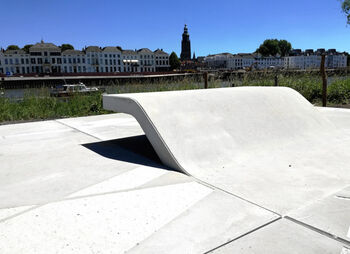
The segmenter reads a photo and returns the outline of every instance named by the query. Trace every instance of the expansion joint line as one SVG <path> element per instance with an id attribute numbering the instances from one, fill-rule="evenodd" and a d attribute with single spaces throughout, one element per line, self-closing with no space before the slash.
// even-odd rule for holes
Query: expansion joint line
<path id="1" fill-rule="evenodd" d="M 237 237 L 227 242 L 212 249 L 204 253 L 205 254 L 211 253 L 212 252 L 224 246 L 233 242 L 250 234 L 275 222 L 281 219 L 281 217 L 280 217 L 266 223 L 258 227 L 253 229 L 254 230 L 249 231 L 244 234 Z"/>
<path id="2" fill-rule="evenodd" d="M 101 141 L 102 139 L 99 138 L 93 135 L 83 131 L 68 124 L 62 122 L 58 120 L 53 120 L 56 122 L 61 124 L 74 130 L 89 136 Z"/>
<path id="3" fill-rule="evenodd" d="M 330 233 L 326 232 L 322 230 L 307 224 L 295 219 L 288 216 L 284 216 L 284 218 L 297 224 L 304 227 L 309 229 L 313 231 L 323 235 L 333 240 L 335 240 L 344 244 L 348 247 L 350 247 L 350 241 L 337 236 Z"/>
<path id="4" fill-rule="evenodd" d="M 202 184 L 213 189 L 216 189 L 225 193 L 233 196 L 244 201 L 259 207 L 272 213 L 280 217 L 284 217 L 282 215 L 274 211 L 256 203 L 254 203 L 254 202 L 237 195 L 233 193 L 220 188 L 214 185 L 208 183 L 202 180 L 197 178 L 192 175 L 189 175 L 192 177 L 197 181 Z"/>

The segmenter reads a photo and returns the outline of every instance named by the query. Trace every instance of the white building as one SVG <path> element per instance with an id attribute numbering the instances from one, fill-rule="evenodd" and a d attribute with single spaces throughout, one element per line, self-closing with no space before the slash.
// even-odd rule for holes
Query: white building
<path id="1" fill-rule="evenodd" d="M 170 69 L 169 60 L 169 54 L 163 51 L 163 49 L 158 49 L 154 51 L 155 61 L 155 71 L 167 71 Z"/>
<path id="2" fill-rule="evenodd" d="M 235 55 L 228 53 L 223 53 L 221 54 L 211 55 L 207 56 L 204 60 L 208 67 L 214 69 L 236 70 L 249 68 L 264 69 L 272 67 L 283 67 L 283 62 L 284 64 L 283 58 L 276 56 L 263 57 L 259 54 L 252 54 L 240 53 Z"/>
<path id="3" fill-rule="evenodd" d="M 45 43 L 42 41 L 29 48 L 29 53 L 22 50 L 12 50 L 0 51 L 0 74 L 12 73 L 13 74 L 28 74 L 51 73 L 73 73 L 96 72 L 112 73 L 123 72 L 145 72 L 166 71 L 170 69 L 169 60 L 169 55 L 165 52 L 159 49 L 154 52 L 146 48 L 138 50 L 122 50 L 118 47 L 107 47 L 103 48 L 96 46 L 91 46 L 87 47 L 82 50 L 66 50 L 62 52 L 60 48 L 51 43 Z"/>
<path id="4" fill-rule="evenodd" d="M 311 48 L 303 52 L 300 50 L 296 50 L 292 51 L 292 55 L 284 57 L 284 67 L 288 69 L 311 69 L 320 68 L 321 60 L 321 54 L 326 54 L 326 59 L 325 64 L 326 68 L 345 68 L 347 65 L 347 57 L 345 54 L 337 52 L 335 49 L 329 49 L 327 52 L 323 49 L 319 49 L 314 52 Z"/>
<path id="5" fill-rule="evenodd" d="M 213 55 L 208 55 L 204 60 L 208 67 L 212 69 L 216 69 L 233 70 L 251 68 L 260 69 L 275 68 L 298 69 L 308 69 L 319 68 L 321 61 L 321 54 L 326 53 L 326 68 L 345 68 L 347 65 L 347 58 L 346 54 L 338 53 L 334 48 L 327 51 L 323 49 L 319 49 L 316 51 L 310 50 L 302 51 L 297 49 L 292 51 L 292 55 L 284 57 L 276 56 L 272 56 L 264 57 L 259 54 L 245 54 L 241 53 L 237 54 L 224 53 Z"/>

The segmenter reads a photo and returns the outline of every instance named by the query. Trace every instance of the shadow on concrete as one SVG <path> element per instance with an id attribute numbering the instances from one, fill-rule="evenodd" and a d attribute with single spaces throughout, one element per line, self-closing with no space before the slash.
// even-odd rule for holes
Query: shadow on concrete
<path id="1" fill-rule="evenodd" d="M 136 136 L 118 139 L 98 142 L 93 143 L 83 144 L 83 146 L 98 154 L 107 158 L 138 164 L 171 170 L 171 169 L 162 164 L 162 163 L 152 146 L 145 135 L 139 135 L 141 136 Z"/>

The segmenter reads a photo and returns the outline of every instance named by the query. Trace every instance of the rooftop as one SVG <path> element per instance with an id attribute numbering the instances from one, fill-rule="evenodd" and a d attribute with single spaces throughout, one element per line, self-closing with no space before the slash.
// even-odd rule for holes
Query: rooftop
<path id="1" fill-rule="evenodd" d="M 116 52 L 120 53 L 121 51 L 116 47 L 106 46 L 108 47 L 103 48 L 103 52 Z"/>
<path id="2" fill-rule="evenodd" d="M 63 50 L 62 55 L 84 55 L 84 52 L 79 50 L 73 50 L 69 49 L 64 51 Z"/>

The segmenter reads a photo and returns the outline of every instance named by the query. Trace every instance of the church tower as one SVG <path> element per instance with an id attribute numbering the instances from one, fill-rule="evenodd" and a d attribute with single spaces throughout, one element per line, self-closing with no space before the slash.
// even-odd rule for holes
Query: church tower
<path id="1" fill-rule="evenodd" d="M 180 56 L 181 60 L 191 60 L 191 49 L 189 36 L 187 26 L 185 23 L 184 31 L 182 35 L 182 47 L 181 54 Z"/>

